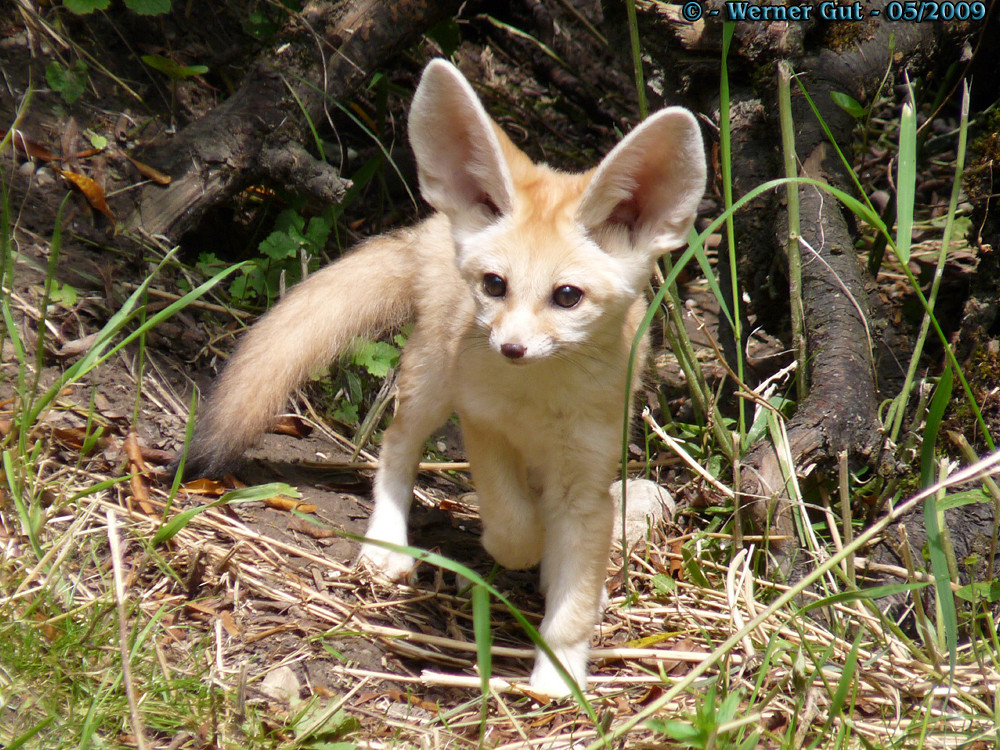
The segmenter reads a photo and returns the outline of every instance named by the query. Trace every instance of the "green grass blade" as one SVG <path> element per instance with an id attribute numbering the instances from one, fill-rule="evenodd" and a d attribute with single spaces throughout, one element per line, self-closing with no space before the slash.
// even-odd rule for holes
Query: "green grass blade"
<path id="1" fill-rule="evenodd" d="M 927 544 L 942 623 L 945 634 L 945 643 L 949 652 L 950 671 L 953 677 L 957 656 L 957 636 L 958 626 L 955 599 L 950 586 L 952 577 L 949 562 L 947 531 L 943 526 L 944 515 L 938 504 L 937 493 L 928 496 L 924 508 L 924 517 L 927 536 Z M 934 449 L 937 436 L 944 413 L 950 402 L 952 389 L 951 367 L 946 367 L 936 389 L 928 410 L 921 454 L 921 481 L 924 488 L 930 487 L 934 480 Z"/>
<path id="2" fill-rule="evenodd" d="M 17 750 L 22 747 L 30 740 L 37 735 L 55 720 L 56 716 L 48 716 L 32 727 L 20 736 L 12 740 L 10 744 L 6 745 L 6 750 Z"/>
<path id="3" fill-rule="evenodd" d="M 633 66 L 635 86 L 638 99 L 639 116 L 643 121 L 648 115 L 648 103 L 645 90 L 641 49 L 639 38 L 637 17 L 635 6 L 635 0 L 626 0 L 625 4 L 629 34 L 631 55 Z"/>
<path id="4" fill-rule="evenodd" d="M 952 370 L 947 366 L 942 373 L 928 409 L 921 451 L 921 487 L 925 488 L 934 483 L 936 468 L 935 449 L 938 432 L 946 409 L 950 402 L 953 384 Z"/>
<path id="5" fill-rule="evenodd" d="M 474 585 L 471 594 L 473 617 L 474 636 L 477 648 L 477 662 L 480 678 L 480 687 L 482 695 L 481 724 L 481 736 L 485 736 L 486 724 L 488 713 L 488 699 L 490 688 L 489 684 L 492 673 L 492 656 L 491 652 L 492 638 L 490 616 L 490 592 L 482 586 Z"/>
<path id="6" fill-rule="evenodd" d="M 908 102 L 903 105 L 900 123 L 900 137 L 898 149 L 897 192 L 897 219 L 896 252 L 901 262 L 905 264 L 909 262 L 913 220 L 916 174 L 916 115 L 912 104 Z M 912 102 L 912 90 L 908 94 Z"/>
<path id="7" fill-rule="evenodd" d="M 808 391 L 808 381 L 807 352 L 802 294 L 801 258 L 799 243 L 800 231 L 800 215 L 799 190 L 797 184 L 789 183 L 786 187 L 788 229 L 786 245 L 789 277 L 789 293 L 793 343 L 796 359 L 795 383 L 798 402 L 804 401 Z M 798 166 L 796 157 L 794 123 L 791 110 L 790 81 L 793 76 L 791 66 L 785 61 L 780 61 L 778 82 L 779 108 L 785 176 L 791 178 L 798 177 Z"/>
<path id="8" fill-rule="evenodd" d="M 107 360 L 146 332 L 184 308 L 207 292 L 225 278 L 243 266 L 242 263 L 225 269 L 147 319 L 145 323 L 109 349 L 113 340 L 137 313 L 137 306 L 152 280 L 163 266 L 175 253 L 176 249 L 170 252 L 157 267 L 136 289 L 99 332 L 94 344 L 83 357 L 66 370 L 53 386 L 33 404 L 25 424 L 32 425 L 66 385 L 79 379 Z"/>
<path id="9" fill-rule="evenodd" d="M 227 493 L 221 497 L 207 504 L 191 507 L 179 513 L 159 529 L 151 540 L 151 545 L 156 546 L 167 541 L 181 531 L 194 517 L 211 508 L 238 502 L 249 502 L 261 500 L 278 495 L 295 498 L 300 497 L 300 493 L 287 484 L 278 482 L 238 489 Z"/>
<path id="10" fill-rule="evenodd" d="M 858 662 L 861 641 L 865 633 L 864 629 L 859 629 L 843 667 L 840 681 L 832 698 L 828 712 L 830 722 L 841 716 L 843 708 L 846 702 L 849 693 L 854 683 L 854 677 Z"/>

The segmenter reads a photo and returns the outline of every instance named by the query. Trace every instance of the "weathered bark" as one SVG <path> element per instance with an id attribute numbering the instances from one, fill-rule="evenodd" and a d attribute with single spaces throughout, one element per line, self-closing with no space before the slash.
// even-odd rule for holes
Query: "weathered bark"
<path id="1" fill-rule="evenodd" d="M 879 310 L 869 308 L 865 274 L 854 251 L 855 242 L 838 201 L 814 187 L 799 188 L 801 214 L 802 293 L 807 344 L 810 391 L 786 426 L 792 463 L 803 476 L 818 465 L 821 470 L 831 470 L 839 453 L 845 450 L 856 464 L 876 466 L 883 440 L 877 416 L 876 359 L 882 339 L 871 332 L 883 324 Z M 861 102 L 871 101 L 890 65 L 922 67 L 936 47 L 936 29 L 927 25 L 912 24 L 904 29 L 871 18 L 872 26 L 865 29 L 866 38 L 838 52 L 826 48 L 794 65 L 835 142 L 848 153 L 854 118 L 833 103 L 831 92 L 846 92 Z M 740 493 L 758 525 L 768 526 L 787 538 L 794 538 L 788 504 L 788 484 L 774 447 L 769 442 L 758 445 L 745 459 Z M 821 125 L 794 83 L 792 100 L 796 152 L 802 163 L 819 167 L 812 172 L 804 166 L 801 173 L 850 191 L 850 182 Z M 768 197 L 768 211 L 739 219 L 740 241 L 751 250 L 743 255 L 745 267 L 755 269 L 747 277 L 762 280 L 762 269 L 774 270 L 772 258 L 784 258 L 784 242 L 787 235 L 787 214 L 778 195 Z M 734 164 L 765 161 L 773 165 L 775 158 L 759 153 L 770 144 L 742 139 L 734 149 Z M 751 289 L 757 311 L 768 308 L 776 289 L 768 272 L 765 283 Z M 751 188 L 740 169 L 737 195 Z M 760 114 L 778 111 L 773 105 L 755 110 Z M 759 171 L 752 170 L 755 181 L 760 179 Z"/>
<path id="2" fill-rule="evenodd" d="M 853 251 L 853 241 L 837 202 L 816 187 L 806 186 L 799 189 L 802 248 L 802 289 L 811 389 L 786 427 L 790 454 L 798 471 L 806 475 L 815 463 L 829 463 L 843 450 L 871 458 L 880 444 L 872 350 L 872 335 L 868 325 L 871 315 L 859 261 Z M 788 497 L 787 479 L 774 445 L 769 440 L 760 443 L 745 457 L 740 492 L 758 524 L 769 523 L 784 538 L 794 538 L 793 527 L 784 498 Z M 821 143 L 806 164 L 815 163 L 826 149 Z M 803 169 L 804 175 L 824 182 L 823 174 Z"/>
<path id="3" fill-rule="evenodd" d="M 314 0 L 293 20 L 276 43 L 260 56 L 237 91 L 231 97 L 146 158 L 174 178 L 169 187 L 150 185 L 135 194 L 131 215 L 123 224 L 126 230 L 152 236 L 164 236 L 174 242 L 196 226 L 208 209 L 229 199 L 255 180 L 283 185 L 291 183 L 326 200 L 338 200 L 349 185 L 328 165 L 309 156 L 301 144 L 309 142 L 309 126 L 325 122 L 328 101 L 348 96 L 359 87 L 373 69 L 394 52 L 413 41 L 438 20 L 457 11 L 458 0 L 401 0 L 390 3 L 377 0 Z"/>
<path id="4" fill-rule="evenodd" d="M 887 351 L 886 324 L 870 290 L 872 283 L 855 254 L 855 232 L 835 198 L 814 188 L 800 188 L 803 285 L 810 391 L 786 426 L 792 461 L 798 475 L 832 470 L 839 452 L 847 451 L 855 463 L 877 466 L 882 442 L 876 407 L 879 399 L 896 393 L 876 389 L 894 385 L 881 364 L 906 357 Z M 831 92 L 844 92 L 864 104 L 873 100 L 887 70 L 915 77 L 945 56 L 956 57 L 961 44 L 951 37 L 945 46 L 940 40 L 957 29 L 936 24 L 895 24 L 887 21 L 881 2 L 882 16 L 872 16 L 868 5 L 863 23 L 829 25 L 824 47 L 813 53 L 804 47 L 818 35 L 809 36 L 809 24 L 737 24 L 729 62 L 732 91 L 734 194 L 737 198 L 767 180 L 783 176 L 775 75 L 763 75 L 781 59 L 790 60 L 835 141 L 847 154 L 855 121 L 832 101 Z M 785 245 L 788 235 L 783 189 L 758 199 L 736 216 L 737 258 L 741 283 L 750 296 L 755 322 L 774 332 L 787 330 L 789 312 Z M 788 503 L 788 481 L 773 446 L 767 441 L 756 446 L 743 460 L 740 493 L 757 524 L 793 540 Z M 814 164 L 812 176 L 851 192 L 854 187 L 799 87 L 793 82 L 792 95 L 796 154 L 800 161 Z M 716 54 L 722 45 L 711 40 L 719 34 L 709 23 L 681 26 L 680 41 L 689 52 Z M 725 11 L 722 1 L 712 0 L 704 9 Z M 668 25 L 678 25 L 678 19 L 667 18 Z M 727 351 L 734 353 L 738 347 L 733 341 Z"/>

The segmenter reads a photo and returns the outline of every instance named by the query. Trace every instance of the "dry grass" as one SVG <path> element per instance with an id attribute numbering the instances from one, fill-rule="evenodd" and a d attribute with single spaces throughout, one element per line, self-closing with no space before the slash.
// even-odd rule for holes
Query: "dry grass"
<path id="1" fill-rule="evenodd" d="M 52 453 L 37 476 L 35 498 L 49 497 L 37 516 L 36 550 L 7 494 L 0 508 L 3 556 L 0 565 L 0 686 L 0 740 L 7 745 L 49 720 L 25 746 L 49 746 L 54 737 L 80 738 L 90 731 L 107 746 L 165 748 L 240 746 L 253 738 L 269 747 L 307 747 L 330 736 L 359 747 L 595 747 L 657 702 L 655 715 L 622 733 L 610 746 L 660 747 L 669 745 L 656 720 L 682 720 L 721 747 L 737 747 L 739 737 L 763 747 L 842 747 L 871 746 L 975 747 L 997 740 L 996 696 L 1000 683 L 995 640 L 966 643 L 959 651 L 951 683 L 932 648 L 893 629 L 877 607 L 849 597 L 802 616 L 798 609 L 821 595 L 804 594 L 771 614 L 720 657 L 712 652 L 764 611 L 786 588 L 755 576 L 743 553 L 727 564 L 731 545 L 723 534 L 677 537 L 662 528 L 629 555 L 628 588 L 623 581 L 620 556 L 612 562 L 612 604 L 595 637 L 593 681 L 587 695 L 601 729 L 574 702 L 546 703 L 525 688 L 530 646 L 503 607 L 493 604 L 493 671 L 484 716 L 470 601 L 432 573 L 432 584 L 415 588 L 382 584 L 324 555 L 323 540 L 301 532 L 295 544 L 268 536 L 245 520 L 254 505 L 223 505 L 197 514 L 169 541 L 156 547 L 149 543 L 165 520 L 166 492 L 154 488 L 143 509 L 123 483 L 88 493 L 112 478 L 83 467 L 59 466 Z M 293 668 L 292 704 L 264 685 L 281 666 Z M 357 642 L 384 653 L 381 667 L 361 667 L 348 654 Z M 736 716 L 715 715 L 705 696 L 740 695 Z M 666 691 L 710 657 L 713 665 L 665 704 Z M 84 665 L 81 671 L 45 668 L 52 657 Z M 202 500 L 180 494 L 166 518 Z M 514 598 L 537 621 L 538 600 Z M 327 706 L 336 726 L 314 720 L 319 706 Z M 87 713 L 98 717 L 88 730 Z"/>

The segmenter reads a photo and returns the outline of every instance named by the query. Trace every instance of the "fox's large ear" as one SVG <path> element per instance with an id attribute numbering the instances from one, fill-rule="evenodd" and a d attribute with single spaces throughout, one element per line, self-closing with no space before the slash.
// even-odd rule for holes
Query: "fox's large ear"
<path id="1" fill-rule="evenodd" d="M 469 216 L 486 217 L 506 213 L 512 208 L 513 182 L 492 122 L 469 83 L 453 65 L 439 58 L 428 63 L 412 101 L 409 122 L 409 137 L 416 159 L 421 192 L 428 203 L 455 221 Z"/>
<path id="2" fill-rule="evenodd" d="M 700 129 L 693 115 L 683 108 L 671 107 L 662 110 L 651 116 L 617 145 L 598 166 L 580 204 L 578 219 L 598 240 L 609 239 L 608 244 L 625 229 L 630 247 L 655 257 L 686 242 L 705 188 L 706 165 Z"/>

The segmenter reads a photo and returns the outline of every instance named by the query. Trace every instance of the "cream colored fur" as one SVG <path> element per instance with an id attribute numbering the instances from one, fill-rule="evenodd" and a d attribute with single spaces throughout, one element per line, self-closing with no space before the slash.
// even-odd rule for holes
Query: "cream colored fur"
<path id="1" fill-rule="evenodd" d="M 676 107 L 657 112 L 625 138 L 593 171 L 573 176 L 530 162 L 489 118 L 469 84 L 453 66 L 437 59 L 426 68 L 410 109 L 410 138 L 417 159 L 422 195 L 440 212 L 415 228 L 373 239 L 297 287 L 250 331 L 223 375 L 198 424 L 190 458 L 198 470 L 219 471 L 265 431 L 289 394 L 311 371 L 330 362 L 357 335 L 370 335 L 412 319 L 417 321 L 402 358 L 397 413 L 385 436 L 375 487 L 368 537 L 404 546 L 416 469 L 427 436 L 454 412 L 459 416 L 480 504 L 485 549 L 502 565 L 520 569 L 540 563 L 547 608 L 540 632 L 576 683 L 586 686 L 588 644 L 600 613 L 613 518 L 608 488 L 615 472 L 621 436 L 629 348 L 645 309 L 643 292 L 657 256 L 685 242 L 705 187 L 705 163 L 700 132 L 692 114 Z M 366 543 L 359 559 L 395 579 L 407 576 L 414 562 L 408 556 Z M 570 691 L 552 662 L 539 650 L 531 680 L 532 688 L 555 695 Z"/>

